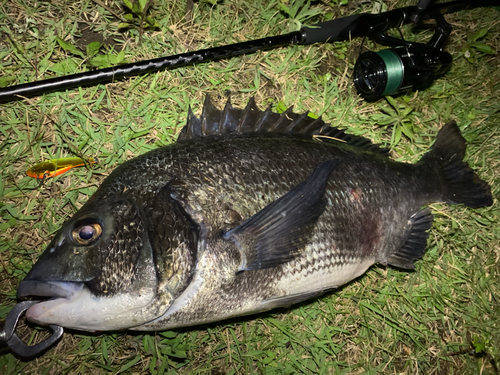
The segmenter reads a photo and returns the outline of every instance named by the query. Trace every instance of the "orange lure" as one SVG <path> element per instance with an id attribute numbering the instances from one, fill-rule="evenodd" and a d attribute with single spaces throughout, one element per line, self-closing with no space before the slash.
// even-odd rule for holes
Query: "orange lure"
<path id="1" fill-rule="evenodd" d="M 66 158 L 52 159 L 39 163 L 35 165 L 31 168 L 26 171 L 26 174 L 30 177 L 34 178 L 39 179 L 49 178 L 58 176 L 66 172 L 75 167 L 82 166 L 86 164 L 93 164 L 97 163 L 97 158 L 90 157 L 86 162 L 83 158 L 73 157 L 68 157 Z"/>

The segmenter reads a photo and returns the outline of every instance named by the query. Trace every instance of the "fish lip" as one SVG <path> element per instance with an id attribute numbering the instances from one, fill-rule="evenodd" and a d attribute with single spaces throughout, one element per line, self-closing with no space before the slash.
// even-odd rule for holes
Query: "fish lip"
<path id="1" fill-rule="evenodd" d="M 20 299 L 26 299 L 29 297 L 41 297 L 60 298 L 69 299 L 83 289 L 85 285 L 83 282 L 53 281 L 29 280 L 21 282 L 17 290 L 17 297 Z"/>

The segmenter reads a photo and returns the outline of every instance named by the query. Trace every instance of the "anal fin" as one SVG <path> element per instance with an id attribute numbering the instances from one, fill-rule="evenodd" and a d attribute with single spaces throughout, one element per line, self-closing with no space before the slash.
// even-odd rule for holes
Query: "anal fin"
<path id="1" fill-rule="evenodd" d="M 404 269 L 415 269 L 414 261 L 424 255 L 428 237 L 429 235 L 428 230 L 432 227 L 433 216 L 430 209 L 426 208 L 418 211 L 409 218 L 410 222 L 411 228 L 407 239 L 401 248 L 387 259 L 387 264 Z"/>
<path id="2" fill-rule="evenodd" d="M 291 294 L 283 296 L 269 298 L 264 301 L 266 311 L 267 310 L 282 307 L 288 307 L 305 301 L 313 298 L 318 297 L 323 294 L 329 290 L 333 289 L 335 288 L 329 288 L 327 289 L 318 289 L 310 291 L 299 293 Z"/>

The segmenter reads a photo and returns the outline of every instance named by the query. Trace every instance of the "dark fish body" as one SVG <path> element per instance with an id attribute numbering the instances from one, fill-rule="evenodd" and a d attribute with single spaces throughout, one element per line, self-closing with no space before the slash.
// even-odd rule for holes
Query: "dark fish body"
<path id="1" fill-rule="evenodd" d="M 432 216 L 426 205 L 438 201 L 481 207 L 492 203 L 490 188 L 462 161 L 466 145 L 456 124 L 451 123 L 442 128 L 434 145 L 416 164 L 398 163 L 387 157 L 385 150 L 360 137 L 350 136 L 317 120 L 288 111 L 282 117 L 269 111 L 260 112 L 251 101 L 245 110 L 234 109 L 228 104 L 223 111 L 217 111 L 208 100 L 200 120 L 190 113 L 188 123 L 176 144 L 155 150 L 124 163 L 113 172 L 78 213 L 63 226 L 40 259 L 19 287 L 18 296 L 49 296 L 51 300 L 36 305 L 26 312 L 28 319 L 43 324 L 54 324 L 82 330 L 110 330 L 121 329 L 158 330 L 206 323 L 294 304 L 340 286 L 359 276 L 375 263 L 410 269 L 424 253 Z"/>

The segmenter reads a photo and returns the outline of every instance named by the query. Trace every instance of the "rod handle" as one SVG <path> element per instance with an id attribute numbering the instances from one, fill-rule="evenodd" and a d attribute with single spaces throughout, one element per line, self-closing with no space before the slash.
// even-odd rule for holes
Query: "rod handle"
<path id="1" fill-rule="evenodd" d="M 353 23 L 362 18 L 366 18 L 363 16 L 372 16 L 370 15 L 361 14 L 359 15 L 352 15 L 344 18 L 318 23 L 314 25 L 302 27 L 301 30 L 303 34 L 303 39 L 301 44 L 325 43 L 328 42 L 340 41 L 349 39 L 349 34 L 353 26 Z"/>

